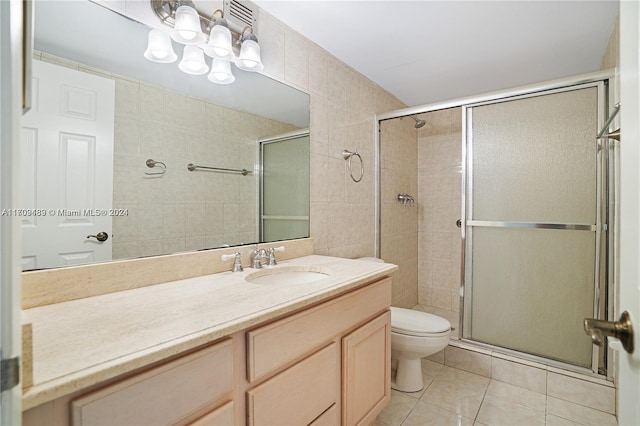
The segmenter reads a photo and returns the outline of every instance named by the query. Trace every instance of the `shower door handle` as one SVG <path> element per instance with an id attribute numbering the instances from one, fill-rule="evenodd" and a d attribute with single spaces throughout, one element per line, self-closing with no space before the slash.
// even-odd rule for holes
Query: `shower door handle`
<path id="1" fill-rule="evenodd" d="M 614 337 L 620 340 L 624 349 L 631 355 L 634 351 L 634 339 L 633 328 L 629 313 L 625 310 L 618 321 L 606 321 L 589 318 L 584 318 L 584 328 L 587 335 L 590 335 L 593 343 L 599 345 L 601 344 L 604 336 Z"/>

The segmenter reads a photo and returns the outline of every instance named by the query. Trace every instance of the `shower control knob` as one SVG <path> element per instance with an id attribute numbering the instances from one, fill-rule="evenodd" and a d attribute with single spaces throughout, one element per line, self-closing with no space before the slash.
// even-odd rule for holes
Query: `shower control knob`
<path id="1" fill-rule="evenodd" d="M 460 219 L 459 218 L 456 222 L 456 226 L 459 228 L 461 228 L 462 224 L 462 220 Z"/>
<path id="2" fill-rule="evenodd" d="M 109 237 L 108 233 L 103 231 L 100 232 L 96 234 L 98 235 L 89 235 L 88 234 L 87 239 L 91 238 L 95 238 L 97 241 L 102 242 L 106 241 Z"/>

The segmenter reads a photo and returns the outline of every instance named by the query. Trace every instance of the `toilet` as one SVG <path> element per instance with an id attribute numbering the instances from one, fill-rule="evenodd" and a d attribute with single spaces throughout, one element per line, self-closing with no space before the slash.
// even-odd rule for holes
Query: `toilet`
<path id="1" fill-rule="evenodd" d="M 446 319 L 425 312 L 395 307 L 391 307 L 391 351 L 392 365 L 396 365 L 396 375 L 392 380 L 391 387 L 396 390 L 404 392 L 413 392 L 420 391 L 424 385 L 422 375 L 421 359 L 441 351 L 448 345 L 452 325 Z"/>
<path id="2" fill-rule="evenodd" d="M 391 307 L 391 350 L 392 366 L 395 366 L 396 373 L 391 382 L 391 387 L 396 390 L 404 392 L 416 392 L 421 390 L 424 386 L 422 371 L 421 359 L 443 350 L 448 344 L 451 331 L 451 324 L 445 319 L 435 315 L 420 311 L 395 307 Z M 359 258 L 358 260 L 384 262 L 380 258 Z"/>

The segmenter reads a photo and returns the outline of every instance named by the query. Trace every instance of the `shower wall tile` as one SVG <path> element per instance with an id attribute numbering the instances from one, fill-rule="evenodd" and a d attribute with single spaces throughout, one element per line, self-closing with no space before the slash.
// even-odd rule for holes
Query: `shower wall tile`
<path id="1" fill-rule="evenodd" d="M 426 286 L 430 291 L 418 291 L 423 296 L 430 294 L 432 299 L 420 298 L 418 303 L 444 311 L 453 319 L 452 323 L 457 328 L 458 319 L 461 260 L 461 234 L 455 223 L 461 216 L 461 108 L 453 108 L 420 115 L 427 123 L 424 128 L 418 131 L 418 190 L 419 208 L 418 227 L 422 241 L 419 252 L 419 286 Z"/>
<path id="2" fill-rule="evenodd" d="M 139 98 L 140 94 L 139 92 L 140 84 L 138 83 L 123 79 L 115 78 L 116 83 L 115 88 L 115 116 L 120 117 L 127 117 L 133 119 L 138 119 Z"/>
<path id="3" fill-rule="evenodd" d="M 328 87 L 328 55 L 324 50 L 312 44 L 309 48 L 309 92 L 313 95 L 317 95 L 320 97 L 327 93 Z"/>
<path id="4" fill-rule="evenodd" d="M 158 87 L 145 84 L 140 84 L 139 94 L 138 119 L 142 121 L 147 121 L 162 124 L 164 123 L 164 90 Z M 116 80 L 116 87 L 118 83 Z"/>
<path id="5" fill-rule="evenodd" d="M 417 155 L 417 145 L 416 130 L 413 124 L 406 119 L 396 119 L 383 122 L 381 126 L 381 158 L 384 159 L 381 172 L 381 256 L 385 261 L 397 264 L 400 268 L 394 276 L 394 288 L 392 294 L 392 305 L 411 308 L 418 302 L 418 260 L 419 256 L 418 237 L 418 215 L 419 207 L 404 205 L 396 199 L 399 194 L 408 194 L 417 199 L 417 169 L 413 160 Z"/>
<path id="6" fill-rule="evenodd" d="M 258 7 L 258 19 L 260 23 L 259 34 L 258 32 L 264 67 L 264 74 L 279 81 L 283 81 L 285 74 L 285 25 L 277 19 L 262 9 Z"/>
<path id="7" fill-rule="evenodd" d="M 289 29 L 285 29 L 285 80 L 290 84 L 298 87 L 303 90 L 308 91 L 309 85 L 309 44 L 305 38 L 299 36 L 295 31 Z"/>
<path id="8" fill-rule="evenodd" d="M 169 238 L 163 240 L 163 252 L 168 253 L 174 253 L 181 252 L 185 251 L 185 237 L 181 238 Z"/>

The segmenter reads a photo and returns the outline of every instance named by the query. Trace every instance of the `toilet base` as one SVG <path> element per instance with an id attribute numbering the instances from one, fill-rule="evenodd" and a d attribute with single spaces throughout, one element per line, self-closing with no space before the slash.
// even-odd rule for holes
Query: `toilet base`
<path id="1" fill-rule="evenodd" d="M 392 389 L 404 392 L 416 392 L 422 390 L 424 386 L 422 375 L 421 359 L 397 359 L 397 366 L 395 378 L 391 381 L 391 387 Z"/>

